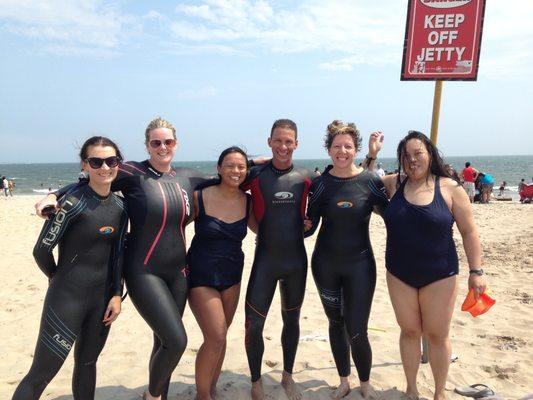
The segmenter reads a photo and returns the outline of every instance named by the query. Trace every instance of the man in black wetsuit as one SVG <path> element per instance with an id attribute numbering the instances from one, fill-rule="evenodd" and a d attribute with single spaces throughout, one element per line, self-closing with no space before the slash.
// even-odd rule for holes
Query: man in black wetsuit
<path id="1" fill-rule="evenodd" d="M 268 143 L 272 150 L 272 161 L 264 165 L 253 167 L 244 189 L 251 190 L 253 201 L 253 211 L 258 222 L 257 244 L 246 296 L 246 336 L 245 341 L 252 382 L 252 399 L 257 400 L 265 398 L 261 378 L 261 363 L 264 350 L 263 331 L 265 321 L 278 281 L 280 289 L 283 323 L 282 342 L 284 365 L 282 384 L 290 400 L 300 400 L 302 395 L 291 377 L 299 338 L 299 324 L 300 308 L 303 302 L 307 271 L 307 259 L 304 243 L 303 223 L 307 197 L 312 175 L 310 171 L 295 168 L 292 163 L 292 153 L 297 147 L 297 126 L 292 120 L 282 119 L 274 123 Z"/>

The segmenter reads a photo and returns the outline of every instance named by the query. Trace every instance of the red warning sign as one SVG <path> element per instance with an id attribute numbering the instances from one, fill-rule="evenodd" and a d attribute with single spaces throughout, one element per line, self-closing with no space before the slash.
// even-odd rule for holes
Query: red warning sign
<path id="1" fill-rule="evenodd" d="M 485 0 L 409 0 L 402 67 L 401 80 L 476 80 L 479 60 L 485 4 Z"/>

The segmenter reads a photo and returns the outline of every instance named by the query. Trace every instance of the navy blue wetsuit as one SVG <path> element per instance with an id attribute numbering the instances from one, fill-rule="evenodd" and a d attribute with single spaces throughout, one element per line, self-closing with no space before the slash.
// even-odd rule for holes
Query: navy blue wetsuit
<path id="1" fill-rule="evenodd" d="M 312 258 L 312 271 L 324 309 L 328 318 L 330 343 L 339 375 L 345 377 L 350 375 L 350 350 L 361 381 L 366 382 L 369 378 L 372 360 L 372 353 L 367 334 L 367 327 L 376 281 L 376 267 L 369 236 L 369 220 L 372 212 L 376 207 L 379 213 L 386 207 L 388 202 L 384 186 L 380 178 L 365 170 L 354 177 L 346 178 L 335 177 L 326 170 L 322 175 L 315 178 L 310 189 L 308 215 L 313 223 L 313 229 L 305 235 L 311 235 L 317 227 L 321 216 L 322 221 Z"/>
<path id="2" fill-rule="evenodd" d="M 228 223 L 207 214 L 204 207 L 202 190 L 198 190 L 198 214 L 195 220 L 195 233 L 187 257 L 190 272 L 189 279 L 189 287 L 209 286 L 221 291 L 241 282 L 244 260 L 244 254 L 242 250 L 242 241 L 247 233 L 248 212 L 252 200 L 247 194 L 246 213 L 245 217 L 232 223 Z"/>
<path id="3" fill-rule="evenodd" d="M 154 332 L 154 344 L 150 361 L 149 391 L 152 395 L 166 398 L 171 374 L 177 365 L 186 347 L 187 339 L 182 321 L 182 317 L 186 302 L 188 285 L 188 270 L 186 261 L 185 227 L 194 214 L 192 198 L 192 188 L 203 180 L 196 171 L 181 168 L 173 169 L 168 173 L 158 172 L 147 160 L 142 162 L 126 162 L 119 165 L 119 173 L 112 185 L 112 191 L 122 191 L 127 205 L 131 226 L 126 245 L 124 264 L 124 274 L 128 291 L 136 308 Z"/>
<path id="4" fill-rule="evenodd" d="M 438 280 L 458 274 L 458 258 L 452 231 L 454 220 L 453 216 L 442 195 L 439 183 L 439 177 L 435 178 L 434 198 L 430 204 L 421 206 L 412 204 L 405 199 L 404 190 L 407 180 L 403 181 L 391 200 L 390 205 L 384 214 L 384 218 L 387 230 L 386 259 L 386 268 L 393 275 L 411 287 L 419 289 Z"/>
<path id="5" fill-rule="evenodd" d="M 97 359 L 104 346 L 109 330 L 102 321 L 111 296 L 121 295 L 122 283 L 121 251 L 127 224 L 127 216 L 122 198 L 112 194 L 102 198 L 87 185 L 75 189 L 66 196 L 61 203 L 61 208 L 52 219 L 46 221 L 34 249 L 34 256 L 38 265 L 50 280 L 44 303 L 39 335 L 31 368 L 14 393 L 13 400 L 37 400 L 53 377 L 57 374 L 75 342 L 74 358 L 75 364 L 72 385 L 75 400 L 94 398 Z M 59 244 L 59 258 L 56 266 L 52 250 Z"/>
<path id="6" fill-rule="evenodd" d="M 282 343 L 285 372 L 292 373 L 299 337 L 299 317 L 304 295 L 307 271 L 307 259 L 304 243 L 303 225 L 308 191 L 311 182 L 309 178 L 310 172 L 292 166 L 285 170 L 277 170 L 271 162 L 265 165 L 252 168 L 244 189 L 251 189 L 254 216 L 259 224 L 255 255 L 246 295 L 246 334 L 245 341 L 252 382 L 257 381 L 261 375 L 261 363 L 264 350 L 263 331 L 265 321 L 278 281 L 281 295 L 283 323 Z"/>

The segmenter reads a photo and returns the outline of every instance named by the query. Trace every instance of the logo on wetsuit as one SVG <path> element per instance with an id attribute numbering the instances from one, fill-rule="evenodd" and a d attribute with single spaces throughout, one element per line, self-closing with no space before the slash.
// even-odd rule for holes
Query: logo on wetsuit
<path id="1" fill-rule="evenodd" d="M 339 303 L 339 298 L 335 296 L 328 295 L 323 293 L 319 293 L 320 297 L 327 301 L 334 303 Z"/>
<path id="2" fill-rule="evenodd" d="M 282 191 L 283 192 L 278 192 L 274 194 L 274 196 L 276 200 L 272 200 L 274 204 L 287 203 L 293 203 L 295 202 L 294 198 L 294 194 L 290 192 Z"/>
<path id="3" fill-rule="evenodd" d="M 340 201 L 336 203 L 339 208 L 349 208 L 353 207 L 353 203 L 348 201 Z"/>
<path id="4" fill-rule="evenodd" d="M 111 235 L 115 230 L 116 229 L 110 226 L 102 226 L 99 230 L 100 233 L 107 236 L 107 235 Z"/>
<path id="5" fill-rule="evenodd" d="M 51 246 L 55 240 L 57 236 L 66 217 L 67 213 L 64 209 L 61 209 L 56 215 L 52 224 L 52 226 L 45 237 L 41 242 L 45 245 Z"/>
<path id="6" fill-rule="evenodd" d="M 61 337 L 57 332 L 53 337 L 53 338 L 59 345 L 68 350 L 71 350 L 72 345 L 65 339 Z"/>
<path id="7" fill-rule="evenodd" d="M 186 215 L 189 216 L 190 214 L 190 205 L 188 196 L 186 190 L 185 191 L 182 187 L 181 191 L 182 191 L 185 202 L 186 210 Z"/>

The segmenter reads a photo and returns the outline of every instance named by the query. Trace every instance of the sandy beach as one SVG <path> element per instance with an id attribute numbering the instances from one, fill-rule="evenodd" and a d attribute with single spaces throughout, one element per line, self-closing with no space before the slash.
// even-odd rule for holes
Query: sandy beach
<path id="1" fill-rule="evenodd" d="M 448 399 L 464 398 L 452 392 L 455 387 L 478 383 L 485 383 L 505 399 L 519 399 L 533 392 L 533 294 L 532 287 L 533 259 L 532 254 L 533 206 L 513 203 L 474 204 L 474 216 L 480 232 L 484 256 L 483 267 L 487 273 L 489 285 L 497 302 L 489 312 L 475 319 L 459 309 L 466 293 L 467 265 L 459 233 L 455 230 L 455 237 L 460 256 L 459 294 L 452 323 L 451 338 L 454 353 L 459 357 L 451 366 L 447 383 Z M 0 242 L 2 249 L 0 268 L 3 286 L 0 295 L 0 397 L 8 400 L 19 382 L 29 369 L 36 340 L 47 280 L 33 260 L 32 249 L 43 222 L 33 214 L 33 205 L 39 197 L 21 196 L 6 200 L 0 197 Z M 128 298 L 123 304 L 122 314 L 113 325 L 107 344 L 99 360 L 96 399 L 139 399 L 148 380 L 148 360 L 152 339 L 150 331 Z M 371 380 L 381 399 L 400 399 L 405 382 L 398 347 L 399 332 L 387 291 L 384 266 L 385 228 L 380 216 L 372 216 L 371 236 L 378 267 L 378 279 L 371 316 L 369 335 L 373 350 L 373 366 Z M 296 360 L 294 377 L 304 392 L 304 399 L 328 399 L 333 385 L 339 383 L 328 341 L 328 325 L 310 272 L 302 311 L 300 343 Z M 229 331 L 227 356 L 219 383 L 217 399 L 236 400 L 249 398 L 250 383 L 244 344 L 244 295 L 253 257 L 255 236 L 250 231 L 243 246 L 246 257 L 240 304 L 233 324 Z M 263 364 L 265 388 L 269 399 L 286 399 L 279 385 L 282 369 L 280 304 L 278 292 L 271 307 L 265 329 L 265 353 Z M 171 379 L 170 399 L 194 399 L 194 367 L 196 352 L 202 341 L 202 335 L 191 312 L 187 308 L 184 318 L 189 340 L 186 350 Z M 72 399 L 70 385 L 73 362 L 71 353 L 63 368 L 46 389 L 42 398 L 60 400 Z M 428 364 L 420 367 L 418 382 L 423 397 L 432 398 L 433 378 Z M 305 240 L 309 258 L 315 241 L 316 236 Z M 362 399 L 357 390 L 353 390 L 345 399 Z M 193 237 L 193 227 L 188 226 L 188 242 Z M 353 374 L 352 381 L 357 388 L 358 379 Z"/>

